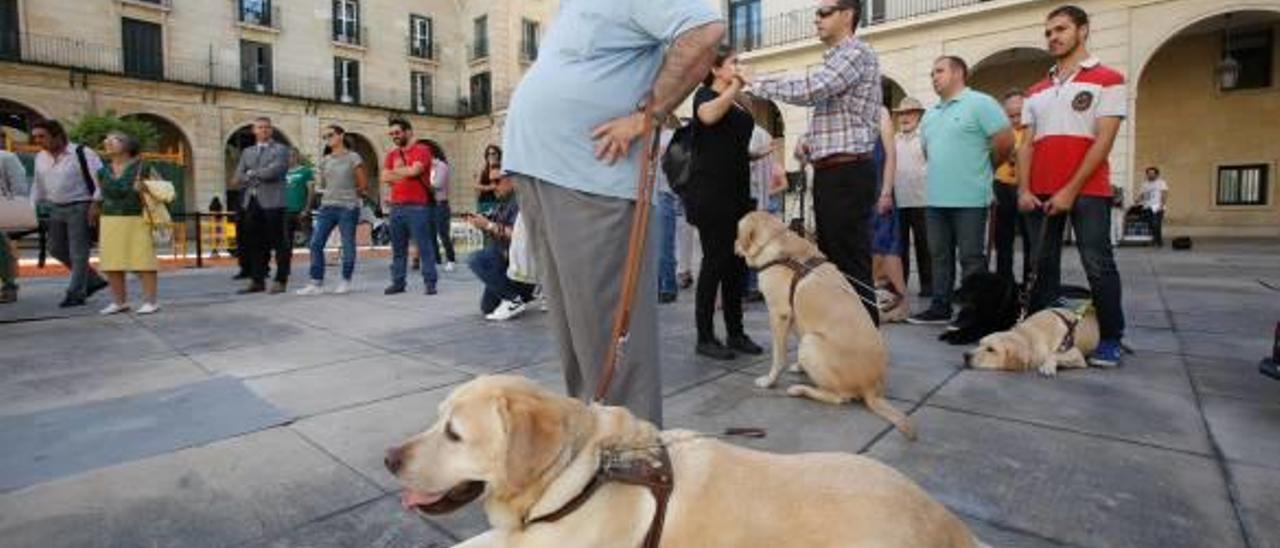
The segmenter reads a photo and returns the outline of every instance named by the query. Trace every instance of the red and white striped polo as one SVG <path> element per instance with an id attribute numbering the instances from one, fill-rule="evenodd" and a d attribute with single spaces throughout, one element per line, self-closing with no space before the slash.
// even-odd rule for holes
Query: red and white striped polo
<path id="1" fill-rule="evenodd" d="M 1059 78 L 1056 65 L 1048 76 L 1030 89 L 1024 107 L 1022 121 L 1032 129 L 1034 137 L 1034 153 L 1029 190 L 1038 195 L 1050 195 L 1065 187 L 1080 165 L 1098 133 L 1097 122 L 1102 117 L 1126 118 L 1127 106 L 1124 75 L 1089 57 L 1074 74 Z M 1112 196 L 1109 161 L 1105 161 L 1089 177 L 1081 190 L 1081 195 L 1107 197 Z"/>

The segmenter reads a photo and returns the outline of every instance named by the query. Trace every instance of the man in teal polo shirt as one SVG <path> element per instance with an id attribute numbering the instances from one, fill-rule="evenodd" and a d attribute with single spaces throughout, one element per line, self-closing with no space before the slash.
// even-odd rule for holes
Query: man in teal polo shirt
<path id="1" fill-rule="evenodd" d="M 935 62 L 932 72 L 932 83 L 941 100 L 925 114 L 922 124 L 923 145 L 927 159 L 927 232 L 933 270 L 933 300 L 929 309 L 908 319 L 912 324 L 938 324 L 951 322 L 957 248 L 965 277 L 987 269 L 984 240 L 988 208 L 992 198 L 991 182 L 994 176 L 994 166 L 1004 163 L 1012 151 L 1015 139 L 1008 119 L 999 103 L 988 95 L 969 89 L 966 84 L 968 67 L 961 58 L 945 55 Z"/>

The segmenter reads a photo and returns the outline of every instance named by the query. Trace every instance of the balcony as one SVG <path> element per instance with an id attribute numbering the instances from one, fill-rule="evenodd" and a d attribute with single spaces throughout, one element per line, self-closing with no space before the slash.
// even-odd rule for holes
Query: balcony
<path id="1" fill-rule="evenodd" d="M 281 11 L 279 6 L 273 6 L 268 10 L 256 10 L 243 7 L 238 7 L 238 23 L 243 27 L 255 29 L 264 29 L 278 32 L 282 30 L 282 18 Z"/>
<path id="2" fill-rule="evenodd" d="M 742 51 L 749 51 L 774 47 L 816 39 L 813 8 L 803 8 L 754 20 L 730 22 L 731 34 L 731 45 Z M 955 9 L 968 7 L 991 2 L 991 0 L 863 0 L 863 20 L 861 24 L 864 28 L 913 19 Z"/>
<path id="3" fill-rule="evenodd" d="M 468 61 L 473 62 L 489 58 L 489 44 L 487 40 L 473 42 L 468 48 Z"/>
<path id="4" fill-rule="evenodd" d="M 369 34 L 368 27 L 360 27 L 356 28 L 348 28 L 344 30 L 335 29 L 332 39 L 333 44 L 342 47 L 346 47 L 363 50 L 368 44 Z"/>
<path id="5" fill-rule="evenodd" d="M 123 5 L 134 6 L 166 12 L 170 11 L 172 8 L 172 0 L 117 0 Z"/>
<path id="6" fill-rule="evenodd" d="M 440 46 L 434 42 L 424 45 L 419 41 L 409 39 L 406 45 L 408 55 L 411 59 L 430 61 L 438 61 L 440 58 Z"/>
<path id="7" fill-rule="evenodd" d="M 90 42 L 75 38 L 24 33 L 5 33 L 0 39 L 0 61 L 71 70 L 81 73 L 107 75 L 238 92 L 244 92 L 326 103 L 336 103 L 332 72 L 292 72 L 276 67 L 268 84 L 247 86 L 239 62 L 229 63 L 221 61 L 211 54 L 209 58 L 199 59 L 164 56 L 160 74 L 140 78 L 126 74 L 123 51 L 120 47 Z M 448 118 L 460 119 L 507 108 L 510 92 L 494 92 L 491 108 L 483 112 L 470 108 L 467 101 L 435 100 L 424 113 L 415 111 L 408 86 L 380 86 L 365 82 L 361 84 L 358 106 Z"/>
<path id="8" fill-rule="evenodd" d="M 522 40 L 520 48 L 520 62 L 531 63 L 537 60 L 538 52 L 538 46 L 537 42 L 531 42 L 526 40 Z"/>

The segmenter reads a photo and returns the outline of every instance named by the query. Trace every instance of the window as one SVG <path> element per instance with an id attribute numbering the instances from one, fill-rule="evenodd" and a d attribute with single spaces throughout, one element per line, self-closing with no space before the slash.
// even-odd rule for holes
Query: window
<path id="1" fill-rule="evenodd" d="M 887 17 L 887 13 L 886 6 L 887 0 L 870 0 L 864 4 L 864 24 L 871 24 L 884 22 Z"/>
<path id="2" fill-rule="evenodd" d="M 488 44 L 487 21 L 487 16 L 482 16 L 474 19 L 473 26 L 474 40 L 471 59 L 476 60 L 488 57 Z"/>
<path id="3" fill-rule="evenodd" d="M 241 57 L 242 89 L 249 92 L 262 93 L 269 93 L 273 92 L 272 81 L 272 68 L 271 45 L 249 41 L 241 41 Z"/>
<path id="4" fill-rule="evenodd" d="M 489 72 L 484 72 L 472 76 L 470 80 L 470 114 L 480 114 L 490 112 L 492 106 L 491 101 L 491 77 Z"/>
<path id="5" fill-rule="evenodd" d="M 239 0 L 239 20 L 244 23 L 266 27 L 274 27 L 272 19 L 271 0 Z"/>
<path id="6" fill-rule="evenodd" d="M 432 107 L 432 81 L 431 74 L 422 72 L 411 72 L 411 81 L 412 107 L 414 112 L 422 114 L 430 112 Z"/>
<path id="7" fill-rule="evenodd" d="M 1216 204 L 1220 206 L 1259 206 L 1267 204 L 1268 198 L 1270 166 L 1266 164 L 1255 164 L 1253 165 L 1225 166 L 1219 167 L 1216 197 Z"/>
<path id="8" fill-rule="evenodd" d="M 359 64 L 356 60 L 337 57 L 334 61 L 335 100 L 344 103 L 356 103 L 360 102 Z"/>
<path id="9" fill-rule="evenodd" d="M 1273 64 L 1274 38 L 1271 28 L 1256 31 L 1233 33 L 1227 36 L 1224 46 L 1229 56 L 1239 63 L 1239 75 L 1235 86 L 1224 89 L 1231 90 L 1262 89 L 1271 87 L 1273 79 Z"/>
<path id="10" fill-rule="evenodd" d="M 359 6 L 357 0 L 333 0 L 333 41 L 357 45 L 361 44 L 359 17 Z"/>
<path id="11" fill-rule="evenodd" d="M 433 44 L 433 22 L 430 18 L 418 15 L 410 15 L 410 55 L 414 57 L 426 59 L 434 59 Z"/>
<path id="12" fill-rule="evenodd" d="M 730 45 L 739 51 L 748 51 L 761 46 L 761 5 L 760 0 L 736 0 L 730 3 Z"/>
<path id="13" fill-rule="evenodd" d="M 522 25 L 521 58 L 526 61 L 533 61 L 537 59 L 538 49 L 539 22 L 524 19 Z"/>
<path id="14" fill-rule="evenodd" d="M 15 59 L 19 57 L 21 52 L 20 41 L 20 31 L 18 17 L 17 0 L 0 0 L 0 59 Z"/>
<path id="15" fill-rule="evenodd" d="M 127 75 L 151 79 L 161 79 L 164 75 L 162 36 L 162 29 L 158 24 L 126 18 L 122 18 L 122 35 L 124 71 Z"/>

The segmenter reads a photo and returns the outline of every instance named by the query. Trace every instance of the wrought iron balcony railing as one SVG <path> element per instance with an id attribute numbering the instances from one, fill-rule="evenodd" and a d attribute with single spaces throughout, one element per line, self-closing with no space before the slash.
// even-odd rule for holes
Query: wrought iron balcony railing
<path id="1" fill-rule="evenodd" d="M 760 18 L 743 20 L 730 20 L 730 44 L 742 51 L 748 51 L 785 45 L 816 38 L 813 8 L 804 8 Z M 920 17 L 946 11 L 990 2 L 992 0 L 863 0 L 863 26 L 868 27 Z"/>

